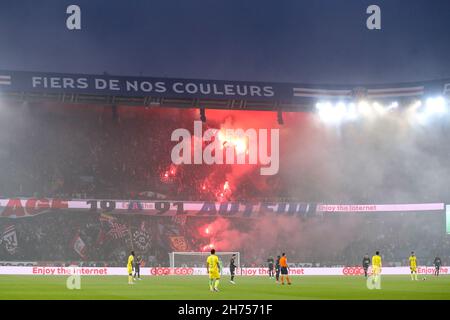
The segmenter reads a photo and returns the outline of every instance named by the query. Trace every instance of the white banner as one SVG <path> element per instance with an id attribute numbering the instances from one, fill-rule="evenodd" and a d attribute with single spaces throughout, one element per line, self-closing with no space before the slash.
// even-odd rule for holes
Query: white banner
<path id="1" fill-rule="evenodd" d="M 342 205 L 324 204 L 317 205 L 317 212 L 395 212 L 418 211 L 433 211 L 444 210 L 444 203 L 427 203 L 423 204 L 391 204 L 379 205 L 375 204 L 365 205 L 352 205 L 346 204 Z"/>
<path id="2" fill-rule="evenodd" d="M 67 276 L 72 274 L 74 269 L 70 267 L 63 267 L 15 266 L 0 266 L 0 274 L 5 275 L 39 275 L 62 276 Z M 289 275 L 314 276 L 322 276 L 326 275 L 335 276 L 359 276 L 364 275 L 363 267 L 341 267 L 337 268 L 289 268 Z M 181 276 L 196 275 L 207 276 L 206 268 L 177 268 L 161 267 L 159 268 L 141 268 L 141 275 L 148 276 L 157 276 L 174 275 Z M 87 276 L 127 275 L 127 269 L 118 267 L 77 267 L 76 270 L 80 275 Z M 241 276 L 267 276 L 268 272 L 267 268 L 242 268 L 236 270 L 236 275 Z M 409 267 L 384 267 L 381 273 L 383 275 L 409 275 L 410 271 Z M 417 267 L 418 274 L 424 274 L 433 275 L 435 267 L 424 267 Z M 450 274 L 450 267 L 445 266 L 440 268 L 440 273 L 444 275 Z M 225 276 L 229 275 L 229 269 L 225 267 L 221 275 Z"/>

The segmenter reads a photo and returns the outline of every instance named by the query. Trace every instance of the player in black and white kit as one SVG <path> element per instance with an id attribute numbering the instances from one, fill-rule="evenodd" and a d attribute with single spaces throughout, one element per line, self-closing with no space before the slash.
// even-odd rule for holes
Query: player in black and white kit
<path id="1" fill-rule="evenodd" d="M 280 263 L 279 261 L 281 257 L 279 256 L 278 255 L 275 263 L 276 278 L 276 282 L 279 282 L 279 278 L 281 269 L 280 267 Z"/>
<path id="2" fill-rule="evenodd" d="M 268 270 L 269 278 L 273 278 L 274 276 L 274 259 L 271 257 L 267 260 L 268 264 Z"/>
<path id="3" fill-rule="evenodd" d="M 368 269 L 370 265 L 370 259 L 368 254 L 366 254 L 363 258 L 362 264 L 363 266 L 364 272 L 366 279 L 368 276 Z"/>
<path id="4" fill-rule="evenodd" d="M 230 282 L 233 284 L 235 284 L 234 279 L 236 267 L 235 262 L 235 256 L 237 255 L 233 254 L 230 260 L 230 270 L 231 278 Z"/>
<path id="5" fill-rule="evenodd" d="M 440 258 L 439 257 L 435 257 L 434 261 L 435 269 L 434 274 L 435 276 L 439 276 L 439 275 L 441 264 L 442 263 Z"/>
<path id="6" fill-rule="evenodd" d="M 136 279 L 136 274 L 139 280 L 142 280 L 140 276 L 140 266 L 142 262 L 142 258 L 143 257 L 139 256 L 134 260 L 134 275 L 133 277 L 135 281 Z"/>

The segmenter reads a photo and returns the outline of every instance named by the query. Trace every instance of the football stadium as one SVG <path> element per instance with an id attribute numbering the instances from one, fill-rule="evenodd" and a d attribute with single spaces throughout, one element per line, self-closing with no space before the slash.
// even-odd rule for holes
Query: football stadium
<path id="1" fill-rule="evenodd" d="M 56 300 L 368 300 L 450 300 L 450 200 L 448 185 L 450 178 L 450 75 L 418 78 L 408 81 L 353 82 L 350 74 L 348 82 L 267 81 L 229 80 L 195 77 L 183 72 L 174 77 L 157 74 L 95 72 L 94 68 L 56 70 L 9 63 L 0 59 L 0 300 Z"/>

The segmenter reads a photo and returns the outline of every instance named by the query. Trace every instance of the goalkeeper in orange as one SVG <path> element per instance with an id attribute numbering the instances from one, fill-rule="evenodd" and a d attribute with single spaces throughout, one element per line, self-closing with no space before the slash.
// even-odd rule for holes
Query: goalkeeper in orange
<path id="1" fill-rule="evenodd" d="M 211 255 L 207 258 L 206 265 L 207 271 L 209 275 L 209 283 L 210 291 L 215 292 L 213 291 L 218 292 L 219 290 L 218 289 L 220 277 L 220 265 L 218 256 L 215 253 L 215 249 L 211 249 Z"/>

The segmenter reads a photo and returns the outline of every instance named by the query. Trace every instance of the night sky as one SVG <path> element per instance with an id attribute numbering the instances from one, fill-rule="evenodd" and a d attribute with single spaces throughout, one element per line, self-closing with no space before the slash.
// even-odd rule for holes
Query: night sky
<path id="1" fill-rule="evenodd" d="M 0 69 L 98 74 L 106 72 L 112 75 L 123 75 L 279 82 L 294 82 L 316 84 L 364 84 L 406 82 L 450 78 L 450 0 L 285 0 L 281 1 L 257 0 L 252 1 L 236 0 L 160 0 L 154 1 L 132 0 L 122 1 L 100 0 L 0 0 Z M 80 5 L 82 12 L 82 31 L 69 31 L 66 27 L 66 7 L 71 4 Z M 382 30 L 368 30 L 366 26 L 366 7 L 374 3 L 381 7 Z"/>

